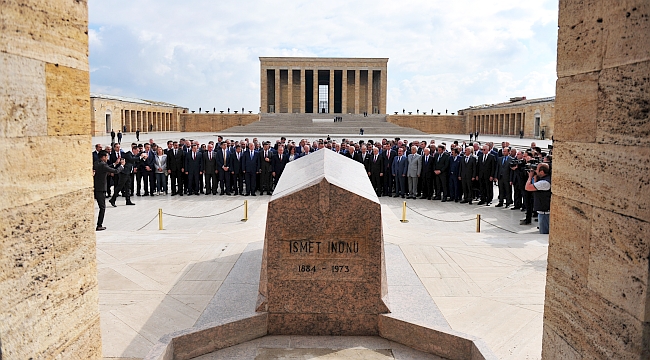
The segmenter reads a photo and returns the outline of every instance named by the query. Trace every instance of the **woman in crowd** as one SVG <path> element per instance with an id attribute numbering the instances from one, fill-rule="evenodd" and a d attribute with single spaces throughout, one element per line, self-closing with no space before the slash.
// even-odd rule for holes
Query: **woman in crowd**
<path id="1" fill-rule="evenodd" d="M 163 148 L 158 146 L 155 159 L 155 171 L 157 190 L 157 194 L 160 195 L 164 191 L 165 195 L 168 193 L 167 184 L 167 155 L 163 153 Z"/>

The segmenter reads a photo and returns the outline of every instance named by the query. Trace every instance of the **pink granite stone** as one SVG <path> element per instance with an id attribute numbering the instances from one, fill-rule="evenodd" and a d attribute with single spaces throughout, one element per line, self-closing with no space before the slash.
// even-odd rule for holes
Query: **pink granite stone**
<path id="1" fill-rule="evenodd" d="M 269 315 L 269 334 L 300 335 L 378 335 L 378 314 L 390 312 L 383 299 L 387 293 L 380 203 L 361 164 L 331 151 L 321 150 L 288 164 L 269 203 L 257 311 L 267 311 Z"/>

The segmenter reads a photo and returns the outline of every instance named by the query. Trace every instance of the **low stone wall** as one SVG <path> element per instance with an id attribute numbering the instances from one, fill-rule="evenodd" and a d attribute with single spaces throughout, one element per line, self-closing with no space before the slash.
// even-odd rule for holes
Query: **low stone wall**
<path id="1" fill-rule="evenodd" d="M 390 115 L 386 116 L 387 122 L 395 124 L 403 127 L 407 127 L 415 129 L 431 134 L 464 134 L 466 129 L 466 120 L 465 116 L 453 115 Z"/>
<path id="2" fill-rule="evenodd" d="M 260 120 L 260 116 L 257 114 L 205 114 L 187 113 L 185 114 L 180 114 L 180 130 L 186 132 L 217 132 L 235 126 L 243 126 Z"/>

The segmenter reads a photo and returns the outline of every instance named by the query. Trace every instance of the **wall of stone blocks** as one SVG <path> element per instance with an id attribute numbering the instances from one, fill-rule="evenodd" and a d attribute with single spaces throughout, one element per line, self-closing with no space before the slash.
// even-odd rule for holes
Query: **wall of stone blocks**
<path id="1" fill-rule="evenodd" d="M 101 346 L 95 247 L 92 169 L 89 152 L 91 145 L 89 113 L 90 105 L 88 62 L 87 1 L 62 1 L 8 0 L 2 2 L 0 42 L 0 165 L 0 303 L 0 357 L 10 359 L 68 359 L 72 358 L 101 359 Z"/>
<path id="2" fill-rule="evenodd" d="M 137 112 L 143 114 L 151 112 L 154 126 L 153 131 L 177 131 L 179 127 L 178 119 L 180 114 L 187 110 L 182 108 L 167 106 L 149 105 L 109 99 L 95 98 L 91 98 L 90 115 L 91 135 L 95 136 L 107 134 L 106 127 L 106 122 L 105 117 L 107 113 L 111 113 L 111 119 L 112 127 L 116 133 L 126 124 L 127 132 L 135 132 L 138 127 L 143 132 L 148 132 L 147 117 L 142 117 L 140 125 L 137 121 Z M 132 119 L 131 111 L 136 112 L 135 117 Z M 126 115 L 125 111 L 131 112 L 127 114 Z M 154 115 L 158 117 L 154 119 Z"/>
<path id="3" fill-rule="evenodd" d="M 236 126 L 243 126 L 260 120 L 260 116 L 257 114 L 206 114 L 187 113 L 183 114 L 180 114 L 180 121 L 181 131 L 188 132 L 217 132 Z"/>
<path id="4" fill-rule="evenodd" d="M 558 71 L 551 215 L 542 358 L 548 359 L 650 359 L 650 298 L 648 286 L 650 275 L 650 144 L 650 7 L 649 1 L 560 0 L 559 7 Z"/>
<path id="5" fill-rule="evenodd" d="M 466 120 L 465 116 L 453 115 L 388 115 L 386 118 L 388 122 L 404 127 L 412 128 L 431 134 L 464 134 L 466 127 Z"/>

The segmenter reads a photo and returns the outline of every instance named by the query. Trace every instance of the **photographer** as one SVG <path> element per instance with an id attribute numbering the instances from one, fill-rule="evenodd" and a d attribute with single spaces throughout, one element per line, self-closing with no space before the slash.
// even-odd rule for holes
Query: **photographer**
<path id="1" fill-rule="evenodd" d="M 533 193 L 534 201 L 534 205 L 533 209 L 538 213 L 539 225 L 540 234 L 549 234 L 549 219 L 551 195 L 551 178 L 548 164 L 544 163 L 539 163 L 535 172 L 530 170 L 525 189 Z"/>
<path id="2" fill-rule="evenodd" d="M 527 175 L 525 170 L 526 162 L 524 158 L 524 152 L 518 151 L 513 159 L 510 164 L 511 173 L 510 176 L 510 182 L 513 187 L 513 194 L 514 206 L 512 210 L 524 209 L 523 200 Z"/>

